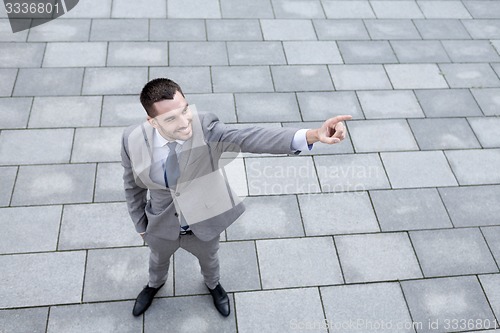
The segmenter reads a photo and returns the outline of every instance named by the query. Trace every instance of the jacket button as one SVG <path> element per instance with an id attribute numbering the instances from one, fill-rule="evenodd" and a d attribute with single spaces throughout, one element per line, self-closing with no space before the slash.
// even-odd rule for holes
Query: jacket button
<path id="1" fill-rule="evenodd" d="M 178 217 L 178 213 L 177 212 L 174 214 L 177 218 Z"/>
<path id="2" fill-rule="evenodd" d="M 176 191 L 175 196 L 179 197 L 181 195 L 179 194 L 181 193 L 177 192 Z"/>

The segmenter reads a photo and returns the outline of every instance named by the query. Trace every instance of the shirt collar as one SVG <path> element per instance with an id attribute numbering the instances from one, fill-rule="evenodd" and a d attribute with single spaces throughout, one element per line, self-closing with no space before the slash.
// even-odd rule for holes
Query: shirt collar
<path id="1" fill-rule="evenodd" d="M 154 132 L 154 141 L 153 146 L 156 147 L 162 147 L 166 145 L 167 143 L 174 142 L 172 141 L 166 140 L 159 132 L 155 127 Z M 174 141 L 181 145 L 185 143 L 185 141 L 181 140 L 176 140 Z"/>

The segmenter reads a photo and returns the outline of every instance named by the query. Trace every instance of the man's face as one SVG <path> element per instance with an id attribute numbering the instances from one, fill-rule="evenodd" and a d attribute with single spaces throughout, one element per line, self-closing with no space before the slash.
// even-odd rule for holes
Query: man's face
<path id="1" fill-rule="evenodd" d="M 148 120 L 153 127 L 157 129 L 162 136 L 169 141 L 180 140 L 188 140 L 192 135 L 192 113 L 188 106 L 187 102 L 180 92 L 176 92 L 172 100 L 164 100 L 154 103 L 153 106 L 156 110 L 157 116 L 153 118 L 148 117 Z"/>

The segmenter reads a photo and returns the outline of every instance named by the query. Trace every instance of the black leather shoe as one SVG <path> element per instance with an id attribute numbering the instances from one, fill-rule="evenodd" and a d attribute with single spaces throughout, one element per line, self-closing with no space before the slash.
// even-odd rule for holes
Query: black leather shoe
<path id="1" fill-rule="evenodd" d="M 213 289 L 208 288 L 213 298 L 214 304 L 216 308 L 219 312 L 222 315 L 226 317 L 229 316 L 230 312 L 230 306 L 229 299 L 226 292 L 223 288 L 220 284 L 220 283 Z"/>
<path id="2" fill-rule="evenodd" d="M 132 312 L 134 316 L 138 316 L 145 312 L 149 307 L 151 305 L 155 295 L 164 284 L 163 284 L 157 288 L 153 288 L 148 286 L 148 285 L 144 287 L 144 288 L 140 293 L 137 298 L 134 305 L 133 312 Z"/>

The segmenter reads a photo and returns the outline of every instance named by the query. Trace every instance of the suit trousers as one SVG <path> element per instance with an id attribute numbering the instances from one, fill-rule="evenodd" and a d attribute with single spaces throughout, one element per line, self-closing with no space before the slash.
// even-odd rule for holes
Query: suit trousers
<path id="1" fill-rule="evenodd" d="M 163 284 L 167 279 L 170 262 L 170 258 L 179 247 L 184 249 L 197 257 L 201 268 L 201 272 L 204 278 L 205 284 L 211 289 L 215 288 L 219 282 L 220 274 L 219 261 L 218 257 L 219 241 L 220 235 L 209 241 L 202 241 L 193 234 L 181 235 L 175 240 L 166 240 L 146 233 L 144 238 L 150 249 L 149 266 L 149 281 L 148 286 L 156 288 Z"/>

